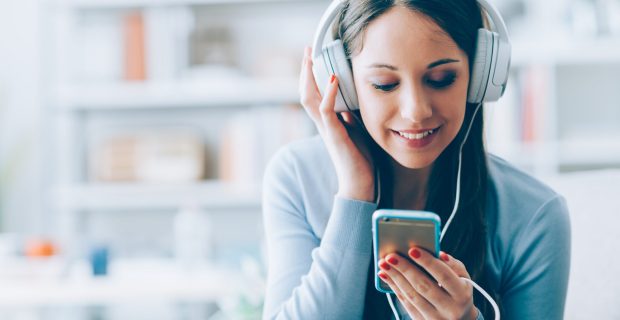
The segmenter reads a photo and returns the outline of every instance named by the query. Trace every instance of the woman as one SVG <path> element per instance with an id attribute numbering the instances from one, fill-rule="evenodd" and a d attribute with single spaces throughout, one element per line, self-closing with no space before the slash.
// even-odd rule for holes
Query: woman
<path id="1" fill-rule="evenodd" d="M 328 84 L 316 84 L 308 49 L 303 62 L 300 86 L 302 104 L 318 128 L 319 137 L 289 145 L 277 154 L 268 167 L 264 182 L 263 210 L 269 260 L 268 282 L 264 313 L 265 319 L 387 319 L 392 317 L 385 295 L 375 291 L 370 219 L 377 207 L 434 211 L 446 222 L 456 198 L 455 187 L 460 146 L 463 141 L 460 204 L 445 238 L 441 241 L 442 252 L 439 260 L 420 248 L 411 248 L 408 259 L 395 254 L 380 257 L 378 274 L 396 292 L 398 309 L 404 318 L 425 319 L 488 319 L 494 316 L 488 302 L 473 292 L 472 286 L 459 277 L 471 278 L 491 294 L 499 305 L 503 319 L 562 319 L 567 286 L 570 257 L 570 226 L 564 199 L 544 185 L 502 160 L 485 152 L 483 141 L 483 116 L 478 104 L 467 103 L 477 31 L 483 24 L 482 14 L 475 0 L 396 0 L 374 1 L 350 0 L 343 8 L 335 33 L 342 41 L 351 66 L 360 110 L 340 116 L 334 110 L 339 80 L 333 75 Z M 377 186 L 381 186 L 381 200 L 376 204 Z M 380 172 L 380 185 L 375 181 L 375 169 Z M 362 125 L 355 125 L 354 116 L 361 117 Z M 326 85 L 323 96 L 316 85 Z M 441 277 L 442 286 L 433 278 Z"/>

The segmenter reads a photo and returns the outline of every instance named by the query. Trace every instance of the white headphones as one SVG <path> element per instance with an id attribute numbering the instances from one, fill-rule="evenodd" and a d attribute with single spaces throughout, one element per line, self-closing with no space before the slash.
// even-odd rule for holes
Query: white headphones
<path id="1" fill-rule="evenodd" d="M 484 0 L 476 0 L 480 6 L 488 16 L 491 23 L 491 30 L 479 28 L 477 38 L 476 51 L 471 71 L 467 102 L 472 103 L 492 102 L 498 100 L 504 92 L 508 78 L 511 58 L 511 46 L 505 24 L 501 16 L 494 6 Z M 335 74 L 339 81 L 339 92 L 336 100 L 335 111 L 340 112 L 358 110 L 359 105 L 353 77 L 341 39 L 334 40 L 331 33 L 331 26 L 341 13 L 342 8 L 348 0 L 334 0 L 323 15 L 316 32 L 312 48 L 313 72 L 321 94 L 331 74 Z M 328 42 L 324 43 L 327 36 Z"/>

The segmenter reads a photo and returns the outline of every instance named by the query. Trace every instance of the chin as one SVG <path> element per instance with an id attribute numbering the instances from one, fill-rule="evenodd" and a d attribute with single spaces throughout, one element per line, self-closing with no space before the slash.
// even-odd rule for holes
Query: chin
<path id="1" fill-rule="evenodd" d="M 427 154 L 412 154 L 414 153 L 406 154 L 395 154 L 388 152 L 395 162 L 406 168 L 411 169 L 421 169 L 426 168 L 430 166 L 434 163 L 438 156 Z"/>

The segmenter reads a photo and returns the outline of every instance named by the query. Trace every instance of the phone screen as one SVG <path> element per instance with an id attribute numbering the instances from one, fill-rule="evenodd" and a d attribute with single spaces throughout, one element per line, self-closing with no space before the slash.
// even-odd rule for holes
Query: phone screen
<path id="1" fill-rule="evenodd" d="M 377 238 L 379 246 L 377 260 L 382 258 L 389 253 L 396 252 L 410 260 L 408 256 L 408 251 L 412 246 L 421 247 L 438 257 L 439 250 L 437 242 L 437 232 L 438 228 L 435 222 L 431 220 L 422 220 L 407 218 L 380 218 L 378 222 Z M 391 291 L 388 285 L 380 281 L 381 288 L 387 291 Z"/>

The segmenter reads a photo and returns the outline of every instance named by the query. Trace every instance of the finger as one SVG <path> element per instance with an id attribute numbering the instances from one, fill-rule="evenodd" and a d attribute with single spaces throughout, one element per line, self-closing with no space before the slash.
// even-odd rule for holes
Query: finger
<path id="1" fill-rule="evenodd" d="M 413 247 L 408 252 L 409 256 L 416 263 L 425 270 L 452 296 L 461 294 L 463 289 L 464 289 L 463 282 L 459 277 L 456 272 L 445 263 L 436 258 L 427 251 L 421 248 Z"/>
<path id="2" fill-rule="evenodd" d="M 300 65 L 301 72 L 304 72 L 305 68 L 306 60 L 307 55 L 308 57 L 308 51 L 309 47 L 307 46 L 305 46 L 303 52 L 303 54 L 301 62 L 301 67 Z"/>
<path id="3" fill-rule="evenodd" d="M 310 47 L 306 47 L 305 50 L 305 54 L 307 58 L 307 63 L 308 67 L 307 70 L 312 76 L 310 80 L 311 80 L 309 84 L 310 88 L 314 90 L 320 97 L 320 92 L 314 76 L 313 69 L 312 71 L 313 65 L 312 48 Z"/>
<path id="4" fill-rule="evenodd" d="M 402 292 L 398 287 L 384 271 L 379 271 L 378 275 L 385 281 L 392 290 L 398 299 L 412 319 L 422 319 L 422 315 L 418 309 L 406 298 Z"/>
<path id="5" fill-rule="evenodd" d="M 298 87 L 298 92 L 300 96 L 300 99 L 304 92 L 305 83 L 304 79 L 306 78 L 306 72 L 307 54 L 305 49 L 304 48 L 304 53 L 302 58 L 301 60 L 300 73 Z"/>
<path id="6" fill-rule="evenodd" d="M 338 78 L 334 75 L 332 75 L 325 91 L 325 95 L 319 107 L 320 112 L 324 127 L 326 131 L 336 143 L 343 143 L 345 138 L 349 140 L 348 134 L 344 126 L 339 120 L 336 112 L 334 111 L 336 98 L 338 91 Z"/>
<path id="7" fill-rule="evenodd" d="M 464 277 L 469 279 L 471 278 L 465 266 L 461 261 L 442 251 L 440 253 L 440 259 L 453 271 L 460 277 Z"/>
<path id="8" fill-rule="evenodd" d="M 396 254 L 389 254 L 385 260 L 389 263 L 390 269 L 381 269 L 389 275 L 389 276 L 399 289 L 403 292 L 405 297 L 428 319 L 435 319 L 439 317 L 438 311 L 435 307 L 435 304 L 431 303 L 427 297 L 432 289 L 437 292 L 431 295 L 442 294 L 447 298 L 447 294 L 418 269 L 414 276 L 413 270 L 418 268 L 401 257 L 396 259 Z"/>
<path id="9" fill-rule="evenodd" d="M 302 105 L 319 130 L 320 131 L 322 130 L 323 124 L 320 114 L 319 107 L 322 98 L 315 81 L 312 69 L 312 62 L 310 54 L 310 50 L 307 46 L 302 63 L 302 69 L 300 75 L 299 89 L 300 99 Z"/>

